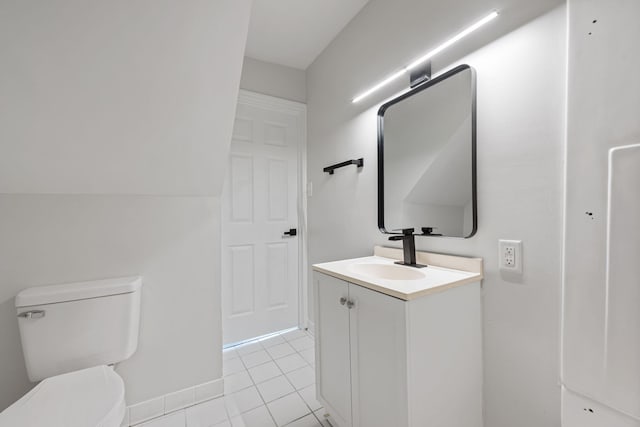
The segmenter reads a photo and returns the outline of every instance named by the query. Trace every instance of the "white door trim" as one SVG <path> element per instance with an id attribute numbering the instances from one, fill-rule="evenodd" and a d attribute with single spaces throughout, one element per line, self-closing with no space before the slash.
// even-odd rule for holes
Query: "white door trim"
<path id="1" fill-rule="evenodd" d="M 297 159 L 298 179 L 297 209 L 298 217 L 298 267 L 299 301 L 298 326 L 304 329 L 308 328 L 308 279 L 307 275 L 308 265 L 307 218 L 307 105 L 302 103 L 283 99 L 246 90 L 240 89 L 237 102 L 256 107 L 279 111 L 298 116 L 300 120 L 299 132 L 298 161 Z"/>

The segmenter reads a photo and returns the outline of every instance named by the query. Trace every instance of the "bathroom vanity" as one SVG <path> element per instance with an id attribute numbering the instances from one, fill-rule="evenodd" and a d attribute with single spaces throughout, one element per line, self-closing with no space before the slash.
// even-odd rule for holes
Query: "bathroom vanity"
<path id="1" fill-rule="evenodd" d="M 417 261 L 429 266 L 421 269 L 394 264 L 402 255 L 402 250 L 376 247 L 373 256 L 314 265 L 316 366 L 316 393 L 334 427 L 482 427 L 482 359 L 480 282 L 483 276 L 482 259 L 417 252 Z"/>

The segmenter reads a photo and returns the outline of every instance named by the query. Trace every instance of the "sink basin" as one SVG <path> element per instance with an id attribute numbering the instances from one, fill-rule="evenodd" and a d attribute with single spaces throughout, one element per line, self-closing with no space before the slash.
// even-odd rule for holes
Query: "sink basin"
<path id="1" fill-rule="evenodd" d="M 425 278 L 425 274 L 420 270 L 412 267 L 408 267 L 392 264 L 360 263 L 349 265 L 348 269 L 352 272 L 376 279 L 395 280 L 419 280 Z"/>

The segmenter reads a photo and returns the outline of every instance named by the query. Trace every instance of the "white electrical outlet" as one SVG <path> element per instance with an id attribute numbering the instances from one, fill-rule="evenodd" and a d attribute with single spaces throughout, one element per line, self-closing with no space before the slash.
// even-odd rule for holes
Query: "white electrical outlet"
<path id="1" fill-rule="evenodd" d="M 518 240 L 499 240 L 499 267 L 501 271 L 516 273 L 522 273 L 522 267 L 523 263 L 522 254 L 522 241 Z"/>

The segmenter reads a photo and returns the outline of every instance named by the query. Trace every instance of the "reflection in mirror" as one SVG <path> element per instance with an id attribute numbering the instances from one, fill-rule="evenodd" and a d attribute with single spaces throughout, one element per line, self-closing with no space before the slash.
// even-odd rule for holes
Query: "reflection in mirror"
<path id="1" fill-rule="evenodd" d="M 379 111 L 379 133 L 378 137 L 379 161 L 379 226 L 381 231 L 387 233 L 399 229 L 413 228 L 420 234 L 423 228 L 433 227 L 433 235 L 456 237 L 470 237 L 475 233 L 477 225 L 475 178 L 475 74 L 471 67 L 462 65 L 419 86 L 382 106 Z"/>

